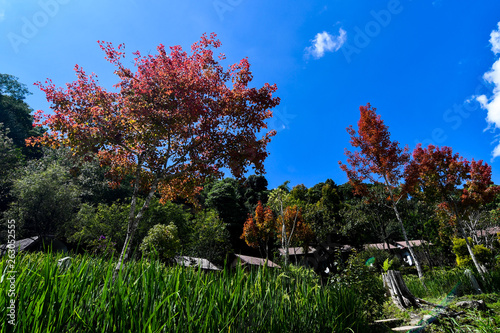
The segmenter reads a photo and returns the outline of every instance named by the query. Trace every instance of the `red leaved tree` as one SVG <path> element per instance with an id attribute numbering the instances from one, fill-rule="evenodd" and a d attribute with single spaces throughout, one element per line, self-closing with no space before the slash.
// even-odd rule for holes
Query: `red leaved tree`
<path id="1" fill-rule="evenodd" d="M 263 248 L 265 252 L 266 258 L 268 258 L 269 250 L 269 245 L 275 236 L 276 220 L 272 211 L 269 207 L 265 208 L 260 200 L 256 208 L 254 216 L 249 216 L 244 225 L 243 232 L 240 238 L 245 240 L 245 241 L 250 247 L 257 248 Z"/>
<path id="2" fill-rule="evenodd" d="M 417 270 L 419 278 L 423 279 L 423 271 L 410 243 L 397 206 L 404 194 L 401 190 L 401 183 L 405 165 L 409 162 L 410 158 L 408 147 L 400 148 L 398 141 L 391 141 L 388 129 L 374 107 L 369 104 L 360 107 L 360 119 L 358 123 L 358 132 L 350 125 L 347 130 L 351 137 L 350 142 L 353 147 L 359 149 L 354 152 L 345 149 L 348 166 L 339 161 L 341 169 L 346 172 L 350 183 L 357 194 L 375 197 L 368 189 L 366 181 L 382 186 L 386 193 L 388 206 L 393 210 L 400 225 L 405 241 Z"/>
<path id="3" fill-rule="evenodd" d="M 305 221 L 302 214 L 302 209 L 296 205 L 292 206 L 287 206 L 283 212 L 282 207 L 280 214 L 277 219 L 277 225 L 276 227 L 278 239 L 281 240 L 282 248 L 285 252 L 285 265 L 288 265 L 289 259 L 289 249 L 292 244 L 296 246 L 301 246 L 307 254 L 310 244 L 314 238 L 314 233 L 309 225 Z"/>
<path id="4" fill-rule="evenodd" d="M 111 43 L 99 42 L 107 60 L 116 67 L 115 73 L 119 80 L 112 92 L 100 86 L 94 74 L 88 75 L 77 65 L 75 69 L 78 80 L 58 89 L 50 80 L 37 84 L 51 103 L 52 115 L 38 111 L 35 118 L 37 125 L 49 127 L 49 131 L 41 137 L 31 138 L 27 143 L 54 146 L 69 146 L 76 155 L 97 155 L 102 164 L 110 167 L 109 175 L 116 186 L 125 175 L 133 175 L 133 192 L 126 239 L 117 266 L 117 271 L 130 252 L 129 245 L 146 208 L 154 194 L 158 192 L 164 201 L 178 196 L 192 198 L 206 178 L 223 177 L 222 168 L 228 168 L 236 178 L 241 178 L 251 165 L 258 174 L 264 172 L 263 162 L 267 156 L 266 146 L 275 132 L 271 130 L 258 139 L 257 134 L 266 128 L 265 120 L 273 116 L 270 109 L 279 104 L 279 98 L 272 96 L 277 86 L 266 84 L 258 89 L 248 87 L 253 78 L 247 58 L 225 69 L 214 57 L 213 50 L 221 46 L 214 33 L 209 36 L 203 35 L 200 41 L 192 45 L 190 55 L 179 46 L 171 47 L 169 54 L 163 45 L 157 46 L 157 54 L 144 56 L 135 51 L 135 71 L 125 67 L 122 60 L 125 56 L 123 44 L 115 48 Z M 141 188 L 149 190 L 146 199 L 136 215 L 137 198 Z M 225 59 L 222 53 L 217 59 Z"/>
<path id="5" fill-rule="evenodd" d="M 492 185 L 491 176 L 491 166 L 481 161 L 468 161 L 456 153 L 454 155 L 450 147 L 437 147 L 430 145 L 426 148 L 422 148 L 420 144 L 413 151 L 413 159 L 406 169 L 406 186 L 413 195 L 420 196 L 432 201 L 437 200 L 441 202 L 439 208 L 453 218 L 457 229 L 466 242 L 469 253 L 480 275 L 484 278 L 485 269 L 479 265 L 463 227 L 463 222 L 471 213 L 482 205 L 492 201 L 500 188 Z"/>

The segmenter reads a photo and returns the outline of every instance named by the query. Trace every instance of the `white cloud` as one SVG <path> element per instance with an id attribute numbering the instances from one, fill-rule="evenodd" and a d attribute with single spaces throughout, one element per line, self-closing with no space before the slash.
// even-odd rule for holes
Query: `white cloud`
<path id="1" fill-rule="evenodd" d="M 487 72 L 483 76 L 484 80 L 493 84 L 492 96 L 488 98 L 486 95 L 476 96 L 475 98 L 480 104 L 483 109 L 487 110 L 487 115 L 486 119 L 488 123 L 488 128 L 500 128 L 500 59 L 497 59 L 492 66 L 491 70 Z M 500 21 L 498 24 L 498 30 L 493 30 L 490 35 L 491 50 L 496 54 L 500 54 Z M 492 153 L 493 158 L 500 156 L 500 144 L 497 145 Z"/>
<path id="2" fill-rule="evenodd" d="M 0 0 L 0 22 L 4 21 L 6 16 L 5 14 L 6 10 L 7 7 L 11 5 L 6 1 L 8 0 Z"/>
<path id="3" fill-rule="evenodd" d="M 490 35 L 490 40 L 489 40 L 492 46 L 492 50 L 495 54 L 499 54 L 500 52 L 500 21 L 498 24 L 498 30 L 493 30 Z"/>
<path id="4" fill-rule="evenodd" d="M 498 144 L 494 149 L 492 153 L 493 158 L 500 156 L 500 144 Z"/>
<path id="5" fill-rule="evenodd" d="M 332 35 L 325 31 L 317 34 L 312 42 L 312 46 L 306 47 L 305 51 L 306 53 L 306 57 L 309 57 L 311 55 L 316 59 L 323 57 L 326 52 L 335 52 L 339 50 L 345 42 L 347 38 L 346 31 L 341 28 L 339 30 L 339 35 L 337 36 Z"/>

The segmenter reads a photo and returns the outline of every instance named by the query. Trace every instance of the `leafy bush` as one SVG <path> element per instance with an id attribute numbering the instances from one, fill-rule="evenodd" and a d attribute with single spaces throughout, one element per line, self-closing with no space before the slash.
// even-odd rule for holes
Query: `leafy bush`
<path id="1" fill-rule="evenodd" d="M 94 255 L 101 256 L 107 259 L 108 259 L 116 255 L 116 243 L 112 241 L 110 239 L 103 235 L 102 234 L 99 238 L 90 242 L 90 252 Z"/>
<path id="2" fill-rule="evenodd" d="M 130 203 L 118 200 L 110 205 L 100 203 L 95 206 L 88 204 L 83 204 L 67 233 L 68 240 L 92 248 L 91 243 L 103 235 L 115 242 L 117 248 L 122 249 L 126 237 L 127 227 L 130 210 Z M 156 224 L 162 224 L 167 225 L 171 223 L 175 224 L 177 228 L 177 232 L 182 245 L 187 245 L 190 235 L 193 231 L 189 224 L 189 220 L 191 216 L 182 206 L 169 202 L 161 204 L 158 199 L 153 198 L 138 227 L 131 245 L 131 253 L 135 252 L 143 239 L 147 236 L 148 231 Z M 143 205 L 143 199 L 138 199 L 137 210 Z"/>
<path id="3" fill-rule="evenodd" d="M 357 294 L 361 296 L 364 302 L 364 309 L 366 310 L 368 317 L 375 318 L 381 314 L 382 305 L 386 300 L 386 295 L 381 276 L 371 271 L 365 263 L 366 261 L 363 255 L 354 253 L 348 260 L 344 269 L 341 274 L 335 275 L 329 282 L 340 288 L 353 288 Z"/>
<path id="4" fill-rule="evenodd" d="M 201 257 L 207 259 L 215 264 L 222 265 L 226 259 L 227 254 L 231 251 L 230 235 L 224 222 L 219 217 L 215 211 L 211 210 L 198 213 L 192 223 L 192 228 L 191 241 L 187 248 L 187 253 L 196 257 Z"/>
<path id="5" fill-rule="evenodd" d="M 106 240 L 116 242 L 117 247 L 121 248 L 125 239 L 129 209 L 129 205 L 117 201 L 110 205 L 104 204 L 99 204 L 95 207 L 86 203 L 83 204 L 67 232 L 67 236 L 69 240 L 87 247 L 92 251 L 95 245 L 94 243 L 99 239 L 101 235 L 107 235 Z"/>
<path id="6" fill-rule="evenodd" d="M 301 266 L 297 266 L 291 264 L 287 266 L 288 274 L 292 277 L 309 284 L 312 285 L 318 284 L 319 280 L 319 276 L 315 273 L 314 269 Z"/>
<path id="7" fill-rule="evenodd" d="M 468 251 L 465 239 L 453 238 L 453 252 L 455 253 L 456 257 L 457 266 L 462 268 L 469 267 L 473 267 L 473 262 Z M 482 264 L 489 265 L 493 260 L 493 256 L 492 251 L 483 245 L 479 244 L 473 246 L 472 250 L 477 260 Z M 468 239 L 470 244 L 472 244 L 472 239 L 469 237 Z"/>
<path id="8" fill-rule="evenodd" d="M 19 228 L 16 234 L 19 238 L 24 237 L 30 237 L 38 235 L 52 235 L 61 236 L 64 232 L 66 226 L 72 220 L 80 205 L 80 201 L 79 197 L 80 191 L 79 187 L 73 183 L 69 173 L 69 169 L 55 162 L 48 165 L 37 164 L 33 162 L 23 169 L 21 177 L 13 182 L 11 194 L 15 202 L 6 213 L 6 217 L 10 219 L 15 219 L 17 223 L 16 228 Z"/>
<path id="9" fill-rule="evenodd" d="M 391 259 L 387 258 L 384 262 L 382 267 L 384 272 L 386 272 L 389 270 L 395 270 L 399 269 L 401 265 L 400 261 L 398 257 L 394 257 Z"/>
<path id="10" fill-rule="evenodd" d="M 148 232 L 147 236 L 143 240 L 139 248 L 145 257 L 157 257 L 160 261 L 167 262 L 171 261 L 180 247 L 180 242 L 178 237 L 177 228 L 172 222 L 171 224 L 167 225 L 158 224 L 152 227 Z"/>
<path id="11" fill-rule="evenodd" d="M 401 267 L 401 263 L 398 257 L 392 255 L 387 251 L 378 249 L 370 248 L 363 251 L 359 254 L 361 260 L 364 260 L 365 263 L 370 263 L 371 269 L 380 272 L 386 271 L 384 267 L 386 261 L 388 262 L 390 269 L 396 270 Z"/>

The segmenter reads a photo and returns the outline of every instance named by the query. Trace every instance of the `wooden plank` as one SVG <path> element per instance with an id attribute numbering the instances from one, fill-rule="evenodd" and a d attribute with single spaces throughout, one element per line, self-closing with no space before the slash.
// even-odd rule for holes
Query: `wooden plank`
<path id="1" fill-rule="evenodd" d="M 419 331 L 425 327 L 423 326 L 402 326 L 400 327 L 392 328 L 392 331 L 395 332 L 412 332 Z"/>

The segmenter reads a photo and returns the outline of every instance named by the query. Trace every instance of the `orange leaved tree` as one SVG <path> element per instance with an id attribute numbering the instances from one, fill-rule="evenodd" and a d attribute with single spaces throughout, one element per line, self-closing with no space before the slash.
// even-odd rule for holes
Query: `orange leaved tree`
<path id="1" fill-rule="evenodd" d="M 407 246 L 413 261 L 416 266 L 419 278 L 423 279 L 423 271 L 410 243 L 400 214 L 397 206 L 405 193 L 401 191 L 404 169 L 410 160 L 410 155 L 407 147 L 401 148 L 398 141 L 391 141 L 388 129 L 374 107 L 369 104 L 360 107 L 360 118 L 358 122 L 358 132 L 350 125 L 347 130 L 351 137 L 350 142 L 353 147 L 359 150 L 352 152 L 345 149 L 348 165 L 339 162 L 340 166 L 346 173 L 356 193 L 367 196 L 371 195 L 365 181 L 381 186 L 385 192 L 388 206 L 393 210 L 401 228 Z"/>
<path id="2" fill-rule="evenodd" d="M 132 239 L 145 210 L 154 194 L 159 193 L 164 201 L 178 196 L 192 198 L 206 178 L 219 178 L 223 176 L 222 168 L 228 168 L 236 178 L 241 178 L 251 165 L 257 173 L 264 173 L 263 162 L 267 156 L 266 146 L 275 132 L 265 132 L 261 138 L 256 136 L 266 128 L 265 120 L 273 116 L 270 109 L 279 104 L 279 98 L 272 96 L 277 86 L 266 84 L 259 89 L 249 87 L 253 77 L 247 58 L 225 69 L 218 61 L 225 59 L 222 53 L 216 60 L 213 50 L 221 46 L 214 33 L 194 43 L 189 54 L 179 46 L 171 47 L 169 53 L 160 43 L 155 54 L 142 55 L 138 52 L 134 52 L 135 68 L 128 69 L 121 60 L 125 57 L 123 44 L 115 48 L 111 43 L 99 42 L 107 60 L 116 67 L 115 73 L 119 80 L 111 92 L 100 86 L 95 75 L 87 75 L 77 64 L 75 68 L 77 80 L 58 89 L 50 80 L 36 84 L 45 92 L 53 113 L 45 114 L 39 110 L 35 118 L 37 125 L 50 128 L 43 136 L 29 139 L 27 143 L 54 146 L 69 146 L 76 155 L 96 155 L 103 165 L 107 165 L 112 182 L 116 185 L 127 175 L 132 176 L 133 188 L 126 240 L 118 261 L 117 271 L 128 256 Z M 137 198 L 141 189 L 146 189 L 148 193 L 143 205 L 136 211 Z"/>
<path id="3" fill-rule="evenodd" d="M 269 207 L 264 207 L 261 201 L 258 201 L 254 216 L 249 216 L 244 225 L 243 232 L 240 238 L 245 240 L 245 241 L 250 247 L 257 248 L 263 248 L 267 259 L 269 254 L 269 244 L 275 238 L 276 220 L 272 211 Z"/>

